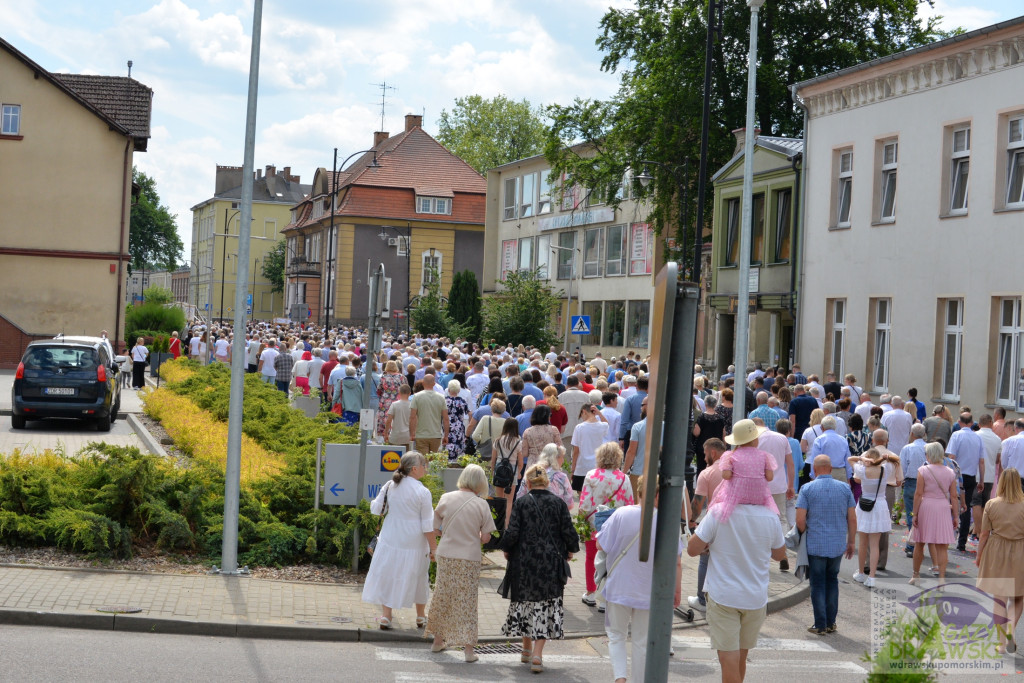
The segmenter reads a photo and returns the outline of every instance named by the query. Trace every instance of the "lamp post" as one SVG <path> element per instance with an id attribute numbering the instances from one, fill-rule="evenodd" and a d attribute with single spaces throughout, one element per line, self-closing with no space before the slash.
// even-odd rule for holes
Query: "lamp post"
<path id="1" fill-rule="evenodd" d="M 222 252 L 221 287 L 220 300 L 220 307 L 219 318 L 223 320 L 224 287 L 226 278 L 227 239 L 229 234 L 230 219 L 239 214 L 241 210 L 236 210 L 229 219 L 228 212 L 231 210 L 225 206 L 225 216 L 223 237 L 224 241 Z"/>
<path id="2" fill-rule="evenodd" d="M 337 249 L 337 236 L 334 222 L 338 185 L 337 181 L 338 177 L 337 148 L 334 148 L 330 217 L 330 224 L 327 237 L 327 248 L 325 268 L 325 277 L 327 281 L 324 296 L 324 326 L 325 336 L 329 329 L 334 289 L 335 266 Z M 341 168 L 357 155 L 369 153 L 373 153 L 373 158 L 369 168 L 379 168 L 376 148 L 354 152 L 341 163 Z"/>
<path id="3" fill-rule="evenodd" d="M 411 331 L 409 318 L 411 299 L 411 223 L 407 223 L 406 235 L 402 235 L 395 226 L 381 225 L 381 232 L 377 235 L 381 240 L 386 242 L 389 238 L 386 230 L 394 230 L 397 237 L 401 246 L 401 240 L 405 239 L 406 257 L 407 266 L 406 270 L 407 284 L 404 311 L 406 323 L 406 329 L 407 337 Z"/>
<path id="4" fill-rule="evenodd" d="M 582 256 L 582 250 L 577 247 L 564 247 L 556 245 L 549 245 L 552 250 L 563 251 L 567 251 L 571 253 L 570 262 L 577 271 L 577 315 L 582 317 L 582 304 L 580 291 L 582 280 L 582 263 L 576 263 L 577 254 Z M 565 350 L 568 354 L 571 348 L 569 343 L 571 326 L 571 313 L 572 293 L 571 286 L 572 278 L 570 273 L 569 284 L 567 296 L 566 319 Z"/>
<path id="5" fill-rule="evenodd" d="M 740 243 L 734 363 L 745 377 L 749 346 L 749 310 L 748 306 L 750 287 L 749 279 L 752 237 L 753 152 L 756 133 L 755 126 L 755 108 L 757 63 L 758 13 L 765 0 L 747 0 L 747 4 L 751 11 L 748 59 L 748 73 L 746 119 L 746 127 L 744 143 L 744 165 L 742 199 L 742 215 L 740 229 Z M 746 417 L 746 407 L 744 402 L 744 410 L 733 410 L 733 425 Z"/>
<path id="6" fill-rule="evenodd" d="M 251 297 L 252 297 L 252 304 L 250 308 L 251 311 L 250 316 L 250 322 L 254 321 L 255 306 L 256 296 L 255 298 L 256 290 L 256 277 L 258 264 L 262 261 L 261 257 L 254 258 L 253 275 L 253 281 Z"/>

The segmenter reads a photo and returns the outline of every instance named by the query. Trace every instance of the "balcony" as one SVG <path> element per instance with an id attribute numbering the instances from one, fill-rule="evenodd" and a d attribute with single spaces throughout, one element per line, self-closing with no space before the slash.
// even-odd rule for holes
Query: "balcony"
<path id="1" fill-rule="evenodd" d="M 288 266 L 288 276 L 295 276 L 308 275 L 319 276 L 321 273 L 321 265 L 319 261 L 309 261 L 302 255 L 292 258 Z"/>

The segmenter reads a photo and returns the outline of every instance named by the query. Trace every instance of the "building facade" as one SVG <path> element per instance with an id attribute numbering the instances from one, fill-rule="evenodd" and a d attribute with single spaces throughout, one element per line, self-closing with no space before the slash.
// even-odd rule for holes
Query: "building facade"
<path id="1" fill-rule="evenodd" d="M 550 184 L 551 167 L 543 156 L 535 156 L 491 169 L 487 177 L 487 206 L 484 272 L 484 292 L 495 292 L 508 272 L 519 270 L 537 270 L 564 299 L 555 324 L 568 351 L 579 345 L 587 356 L 599 351 L 606 357 L 621 355 L 628 350 L 644 352 L 650 347 L 655 239 L 644 202 L 631 200 L 632 176 L 628 176 L 617 191 L 624 200 L 616 209 L 575 185 L 561 192 L 562 183 Z M 590 334 L 571 334 L 571 315 L 590 316 Z"/>
<path id="2" fill-rule="evenodd" d="M 310 185 L 302 185 L 298 175 L 292 175 L 290 166 L 279 172 L 273 164 L 254 172 L 248 282 L 239 283 L 237 278 L 242 172 L 240 167 L 217 166 L 214 196 L 192 207 L 193 217 L 189 300 L 204 318 L 232 318 L 234 314 L 235 288 L 240 285 L 246 289 L 249 303 L 247 314 L 258 320 L 267 320 L 284 315 L 283 293 L 273 291 L 273 284 L 262 275 L 262 264 L 283 236 L 282 231 L 289 221 L 292 207 L 309 193 Z"/>
<path id="3" fill-rule="evenodd" d="M 977 415 L 998 405 L 1024 411 L 1024 352 L 1021 302 L 1024 286 L 1019 267 L 1024 238 L 1024 19 L 1019 18 L 798 84 L 793 95 L 807 111 L 806 208 L 798 353 L 804 367 L 854 373 L 865 390 L 901 394 L 915 386 L 923 400 L 949 404 L 951 413 L 969 405 Z"/>
<path id="4" fill-rule="evenodd" d="M 750 297 L 746 304 L 751 313 L 749 334 L 750 346 L 748 358 L 735 361 L 735 315 L 738 304 L 739 245 L 741 224 L 745 131 L 735 131 L 737 146 L 734 157 L 712 177 L 714 192 L 713 244 L 711 261 L 713 277 L 708 300 L 713 313 L 714 340 L 711 366 L 721 375 L 729 364 L 746 367 L 749 362 L 789 366 L 794 345 L 794 325 L 797 303 L 796 278 L 797 272 L 794 245 L 798 243 L 797 226 L 800 166 L 802 162 L 803 140 L 757 135 L 754 145 L 752 209 L 750 272 Z"/>
<path id="5" fill-rule="evenodd" d="M 184 266 L 171 273 L 171 281 L 170 288 L 174 296 L 174 300 L 179 303 L 189 303 L 190 283 L 190 276 L 191 270 L 188 266 Z"/>
<path id="6" fill-rule="evenodd" d="M 406 115 L 404 132 L 391 137 L 387 132 L 375 132 L 372 147 L 349 166 L 338 172 L 321 168 L 316 171 L 310 196 L 292 209 L 292 221 L 286 229 L 286 313 L 294 320 L 325 324 L 365 325 L 369 310 L 369 279 L 378 264 L 385 265 L 386 328 L 398 331 L 408 328 L 408 309 L 414 306 L 433 276 L 439 278 L 441 297 L 447 296 L 454 272 L 473 270 L 479 283 L 483 275 L 485 181 L 477 172 L 422 130 L 422 116 Z"/>
<path id="7" fill-rule="evenodd" d="M 147 150 L 153 90 L 131 78 L 51 73 L 0 38 L 0 364 L 0 368 L 16 366 L 28 341 L 61 333 L 95 335 L 106 329 L 111 339 L 122 339 L 124 322 L 124 282 L 130 257 L 128 250 L 133 154 Z M 41 181 L 57 174 L 63 179 L 58 191 L 40 193 Z"/>

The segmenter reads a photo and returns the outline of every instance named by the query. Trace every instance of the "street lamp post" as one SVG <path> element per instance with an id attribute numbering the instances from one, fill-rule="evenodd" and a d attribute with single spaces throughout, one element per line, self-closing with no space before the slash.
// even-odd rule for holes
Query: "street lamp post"
<path id="1" fill-rule="evenodd" d="M 222 253 L 221 286 L 219 319 L 223 320 L 224 289 L 226 277 L 227 239 L 229 234 L 230 219 L 228 213 L 230 209 L 226 207 L 225 211 L 224 234 L 223 232 L 224 241 Z M 231 214 L 231 218 L 240 213 L 240 209 Z"/>
<path id="2" fill-rule="evenodd" d="M 256 295 L 256 277 L 258 264 L 262 261 L 261 257 L 254 258 L 252 294 L 251 292 L 252 302 L 250 309 L 250 322 L 254 321 Z"/>
<path id="3" fill-rule="evenodd" d="M 758 13 L 765 0 L 746 0 L 751 11 L 748 59 L 748 73 L 746 119 L 746 129 L 744 139 L 744 165 L 742 199 L 742 215 L 740 229 L 740 243 L 734 363 L 737 368 L 737 375 L 745 376 L 749 349 L 749 324 L 750 264 L 752 240 L 752 211 L 753 155 L 756 132 L 755 125 L 755 108 L 757 63 Z M 744 409 L 733 411 L 733 425 L 746 417 L 746 403 L 740 403 Z"/>

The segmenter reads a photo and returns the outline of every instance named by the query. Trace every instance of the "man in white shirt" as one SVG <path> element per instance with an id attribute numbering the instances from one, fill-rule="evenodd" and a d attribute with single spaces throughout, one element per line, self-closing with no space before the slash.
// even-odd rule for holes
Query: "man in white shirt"
<path id="1" fill-rule="evenodd" d="M 983 414 L 979 420 L 979 428 L 977 435 L 981 438 L 984 449 L 984 477 L 979 478 L 979 487 L 974 491 L 972 503 L 976 532 L 983 528 L 982 523 L 985 505 L 991 496 L 992 489 L 997 481 L 997 474 L 1000 470 L 999 461 L 1003 443 L 999 436 L 993 430 L 993 417 L 989 414 Z"/>
<path id="2" fill-rule="evenodd" d="M 637 389 L 637 378 L 633 375 L 625 375 L 622 380 L 622 385 L 623 387 L 619 395 L 620 401 L 620 406 L 632 395 L 636 393 Z"/>
<path id="3" fill-rule="evenodd" d="M 558 356 L 556 352 L 556 347 L 551 346 L 548 353 L 546 354 L 545 359 L 550 363 L 556 363 Z"/>
<path id="4" fill-rule="evenodd" d="M 572 487 L 574 491 L 581 492 L 583 487 L 584 480 L 588 472 L 596 467 L 596 451 L 605 441 L 608 430 L 608 424 L 598 407 L 588 403 L 582 410 L 583 416 L 575 427 L 571 436 L 572 456 Z"/>
<path id="5" fill-rule="evenodd" d="M 867 392 L 862 392 L 860 399 L 861 401 L 859 405 L 857 405 L 854 411 L 856 414 L 860 415 L 865 425 L 870 417 L 871 410 L 874 406 L 871 400 L 871 395 Z"/>
<path id="6" fill-rule="evenodd" d="M 766 614 L 770 559 L 780 561 L 786 558 L 785 543 L 779 518 L 766 507 L 754 505 L 737 505 L 727 523 L 719 523 L 715 511 L 710 510 L 689 540 L 686 550 L 689 556 L 696 557 L 706 550 L 711 550 L 705 588 L 707 595 L 707 619 L 710 629 L 711 647 L 717 651 L 724 681 L 743 681 L 748 651 L 754 647 Z M 757 439 L 756 425 L 754 431 L 753 441 Z M 739 436 L 735 430 L 729 438 Z"/>
<path id="7" fill-rule="evenodd" d="M 600 411 L 604 416 L 609 426 L 608 432 L 605 438 L 605 442 L 618 441 L 618 437 L 621 418 L 621 414 L 618 409 L 618 395 L 613 392 L 607 391 L 602 394 L 602 400 L 603 406 Z"/>
<path id="8" fill-rule="evenodd" d="M 779 516 L 784 532 L 787 527 L 787 502 L 792 500 L 795 506 L 795 496 L 793 488 L 795 469 L 789 439 L 785 436 L 769 428 L 759 435 L 757 448 L 770 454 L 774 457 L 777 465 L 777 473 L 768 484 L 770 492 L 779 511 Z M 761 418 L 754 418 L 752 422 L 761 427 L 766 426 Z M 789 568 L 787 560 L 782 560 L 780 569 L 785 571 Z"/>
<path id="9" fill-rule="evenodd" d="M 892 410 L 894 407 L 891 401 L 891 396 L 888 394 L 882 394 L 880 397 L 880 406 L 884 412 L 882 413 L 887 413 Z"/>
<path id="10" fill-rule="evenodd" d="M 1020 472 L 1024 472 L 1024 418 L 1019 418 L 1013 423 L 1012 427 L 1016 435 L 1009 437 L 1002 442 L 1002 452 L 1000 460 L 1002 470 L 1014 468 Z"/>
<path id="11" fill-rule="evenodd" d="M 257 369 L 259 357 L 259 350 L 261 343 L 259 337 L 254 337 L 249 340 L 246 350 L 246 355 L 247 373 L 255 373 Z"/>
<path id="12" fill-rule="evenodd" d="M 199 360 L 201 356 L 200 346 L 202 342 L 202 332 L 195 330 L 190 340 L 189 349 L 190 358 L 194 360 Z"/>
<path id="13" fill-rule="evenodd" d="M 276 373 L 275 362 L 279 354 L 277 348 L 275 338 L 268 341 L 267 346 L 261 353 L 258 365 L 258 369 L 261 374 L 261 380 L 266 383 L 274 385 L 276 380 Z"/>
<path id="14" fill-rule="evenodd" d="M 897 453 L 901 452 L 902 448 L 909 443 L 911 429 L 915 418 L 904 410 L 904 400 L 899 396 L 893 396 L 891 400 L 892 409 L 884 414 L 881 419 L 881 424 L 889 433 L 889 446 L 891 450 Z"/>
<path id="15" fill-rule="evenodd" d="M 466 377 L 466 387 L 470 392 L 472 399 L 471 409 L 475 409 L 478 400 L 480 396 L 486 389 L 489 383 L 489 377 L 481 360 L 474 364 L 473 372 Z"/>
<path id="16" fill-rule="evenodd" d="M 973 418 L 971 414 L 965 412 L 960 415 L 959 420 L 960 429 L 952 433 L 945 453 L 957 462 L 962 476 L 964 492 L 968 505 L 977 488 L 979 477 L 983 482 L 985 461 L 984 446 L 980 436 L 971 429 Z M 960 516 L 960 525 L 957 549 L 962 552 L 966 552 L 966 543 L 971 522 L 971 510 L 969 506 Z"/>
<path id="17" fill-rule="evenodd" d="M 558 396 L 558 400 L 566 411 L 567 420 L 562 433 L 562 440 L 567 452 L 571 454 L 572 450 L 572 437 L 574 429 L 579 423 L 580 408 L 589 403 L 589 395 L 579 388 L 579 379 L 574 375 L 570 375 L 566 382 L 568 389 Z"/>

